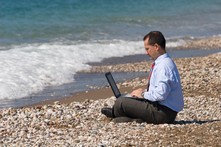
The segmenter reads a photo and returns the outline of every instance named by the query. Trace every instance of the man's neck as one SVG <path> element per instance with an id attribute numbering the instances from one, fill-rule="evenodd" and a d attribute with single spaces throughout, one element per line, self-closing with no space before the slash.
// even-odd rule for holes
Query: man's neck
<path id="1" fill-rule="evenodd" d="M 159 54 L 159 55 L 154 61 L 154 62 L 161 56 L 167 53 L 165 51 L 163 54 Z"/>

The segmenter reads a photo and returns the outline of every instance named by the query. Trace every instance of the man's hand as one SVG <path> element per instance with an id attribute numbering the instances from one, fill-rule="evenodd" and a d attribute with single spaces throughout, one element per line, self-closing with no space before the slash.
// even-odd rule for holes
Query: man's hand
<path id="1" fill-rule="evenodd" d="M 144 89 L 140 88 L 138 89 L 137 89 L 131 92 L 131 96 L 133 97 L 142 98 L 144 97 L 141 95 L 143 91 L 143 90 Z"/>

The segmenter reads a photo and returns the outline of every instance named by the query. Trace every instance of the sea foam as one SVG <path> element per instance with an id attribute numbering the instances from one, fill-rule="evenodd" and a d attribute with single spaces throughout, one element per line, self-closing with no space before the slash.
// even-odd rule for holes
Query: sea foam
<path id="1" fill-rule="evenodd" d="M 105 58 L 116 56 L 122 56 L 126 55 L 143 53 L 145 51 L 139 48 L 143 46 L 142 42 L 138 42 L 118 41 L 120 40 L 112 42 L 98 42 L 79 44 L 74 43 L 70 44 L 55 43 L 35 44 L 29 44 L 11 47 L 9 50 L 4 50 L 0 51 L 0 65 L 2 69 L 0 76 L 0 99 L 16 99 L 21 98 L 40 91 L 49 86 L 60 85 L 66 83 L 73 82 L 74 80 L 73 75 L 77 72 L 81 70 L 89 69 L 91 67 L 86 63 L 93 62 L 98 62 Z"/>

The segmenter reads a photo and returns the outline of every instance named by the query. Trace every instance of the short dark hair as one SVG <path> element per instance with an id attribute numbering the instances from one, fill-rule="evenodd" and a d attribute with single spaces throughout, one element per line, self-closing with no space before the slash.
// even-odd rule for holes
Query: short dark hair
<path id="1" fill-rule="evenodd" d="M 152 31 L 148 33 L 148 34 L 144 36 L 143 41 L 144 41 L 148 38 L 149 38 L 149 42 L 148 40 L 149 45 L 154 45 L 156 42 L 160 47 L 161 45 L 161 48 L 165 49 L 166 45 L 166 41 L 163 35 L 160 31 Z"/>

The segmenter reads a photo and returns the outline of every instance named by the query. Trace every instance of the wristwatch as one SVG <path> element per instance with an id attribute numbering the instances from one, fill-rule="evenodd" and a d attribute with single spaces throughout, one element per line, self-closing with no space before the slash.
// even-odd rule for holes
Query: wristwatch
<path id="1" fill-rule="evenodd" d="M 144 95 L 145 91 L 144 90 L 141 94 L 142 97 L 144 97 Z"/>

